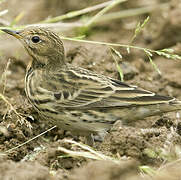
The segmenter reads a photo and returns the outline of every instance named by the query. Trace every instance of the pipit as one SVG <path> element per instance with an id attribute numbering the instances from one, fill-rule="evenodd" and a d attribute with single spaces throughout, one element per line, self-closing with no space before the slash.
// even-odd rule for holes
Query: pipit
<path id="1" fill-rule="evenodd" d="M 68 64 L 65 57 L 63 44 L 59 36 L 55 33 L 45 28 L 33 27 L 18 31 L 14 31 L 6 29 L 3 29 L 3 31 L 19 39 L 32 59 L 27 69 L 25 80 L 25 89 L 27 97 L 35 109 L 47 119 L 63 129 L 71 131 L 81 135 L 85 135 L 91 144 L 91 135 L 103 134 L 110 128 L 112 124 L 119 120 L 126 122 L 134 121 L 143 119 L 149 116 L 157 115 L 166 112 L 180 110 L 181 108 L 181 102 L 172 97 L 163 96 L 157 95 L 152 92 L 137 88 L 136 86 L 129 85 L 118 80 L 95 73 L 85 69 Z"/>

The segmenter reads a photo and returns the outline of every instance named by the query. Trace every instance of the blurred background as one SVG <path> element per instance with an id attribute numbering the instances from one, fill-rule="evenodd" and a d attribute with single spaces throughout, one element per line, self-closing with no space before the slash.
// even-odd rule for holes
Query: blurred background
<path id="1" fill-rule="evenodd" d="M 21 29 L 31 25 L 36 25 L 46 27 L 58 33 L 62 38 L 66 52 L 67 62 L 120 80 L 121 78 L 117 66 L 118 64 L 124 75 L 124 81 L 163 95 L 169 95 L 181 99 L 181 70 L 181 29 L 181 0 L 114 0 L 110 1 L 102 0 L 93 1 L 89 0 L 33 0 L 29 1 L 21 0 L 0 0 L 0 28 Z M 0 91 L 1 95 L 0 108 L 0 150 L 3 152 L 18 145 L 39 134 L 46 129 L 51 128 L 51 123 L 47 124 L 40 122 L 36 113 L 27 100 L 24 91 L 24 79 L 26 68 L 30 58 L 20 43 L 14 38 L 0 32 Z M 137 165 L 134 161 L 126 163 L 122 166 L 116 166 L 109 163 L 105 166 L 105 162 L 101 163 L 86 165 L 91 161 L 84 158 L 77 159 L 73 158 L 58 159 L 63 154 L 55 148 L 60 145 L 68 148 L 58 140 L 66 137 L 73 138 L 70 132 L 65 132 L 59 128 L 48 133 L 45 137 L 41 138 L 14 151 L 6 156 L 4 162 L 0 163 L 0 169 L 6 166 L 6 176 L 13 177 L 13 173 L 8 173 L 13 169 L 19 173 L 19 179 L 23 179 L 23 172 L 19 171 L 18 166 L 23 167 L 29 172 L 36 167 L 36 179 L 41 168 L 44 179 L 49 178 L 50 173 L 47 167 L 59 174 L 55 179 L 65 179 L 71 170 L 81 167 L 82 169 L 77 171 L 72 179 L 91 179 L 91 176 L 86 174 L 89 167 L 91 175 L 96 171 L 101 173 L 93 179 L 100 179 L 102 174 L 106 174 L 104 179 L 108 180 L 111 174 L 117 173 L 120 179 L 125 179 L 133 175 L 137 174 Z M 165 143 L 167 134 L 171 133 L 170 126 L 176 127 L 175 122 L 176 121 L 175 114 L 169 114 L 167 118 L 158 117 L 157 125 L 154 118 L 134 124 L 134 127 L 130 127 L 120 130 L 119 134 L 113 134 L 104 141 L 102 145 L 98 144 L 95 150 L 100 150 L 109 155 L 119 159 L 122 156 L 127 156 L 132 158 L 142 164 L 150 164 L 156 167 L 166 160 L 162 157 L 151 157 L 145 153 L 145 149 L 153 147 L 165 147 Z M 131 48 L 114 46 L 115 51 L 119 52 L 120 56 L 114 56 L 108 45 L 102 45 L 99 43 L 80 42 L 75 40 L 85 40 L 135 46 L 137 48 Z M 14 164 L 14 161 L 18 162 L 21 160 L 26 161 L 32 152 L 35 157 L 34 161 L 42 165 Z M 140 128 L 159 128 L 159 133 L 156 131 L 150 135 L 142 137 Z M 33 131 L 29 130 L 25 124 L 18 123 L 22 116 L 33 125 Z M 39 146 L 47 147 L 46 151 L 37 155 L 34 150 Z M 180 135 L 180 129 L 178 128 L 176 142 L 181 142 Z M 122 172 L 126 169 L 127 174 L 122 176 Z M 65 37 L 73 38 L 74 41 L 65 39 Z M 146 54 L 148 50 L 152 55 Z M 28 177 L 34 177 L 30 173 Z M 74 150 L 80 149 L 70 147 Z M 110 6 L 114 1 L 115 5 Z M 155 53 L 158 49 L 160 53 Z M 104 165 L 106 169 L 101 169 Z M 99 18 L 95 18 L 98 14 Z M 17 111 L 21 116 L 17 115 Z M 116 139 L 117 135 L 120 139 Z M 82 141 L 81 137 L 78 141 Z M 11 159 L 11 163 L 7 162 Z"/>

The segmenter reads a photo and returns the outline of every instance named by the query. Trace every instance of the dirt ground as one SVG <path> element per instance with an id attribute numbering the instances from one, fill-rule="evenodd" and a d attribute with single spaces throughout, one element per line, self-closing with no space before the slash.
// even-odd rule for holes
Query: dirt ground
<path id="1" fill-rule="evenodd" d="M 175 179 L 181 177 L 179 160 L 181 143 L 181 127 L 180 112 L 174 112 L 141 120 L 128 125 L 124 125 L 119 121 L 115 123 L 110 131 L 106 136 L 103 142 L 96 142 L 94 150 L 120 161 L 118 163 L 108 160 L 103 160 L 99 161 L 83 157 L 77 157 L 69 156 L 61 151 L 58 147 L 63 147 L 69 150 L 76 151 L 83 151 L 80 147 L 64 142 L 65 139 L 72 139 L 78 142 L 85 142 L 83 137 L 75 137 L 69 132 L 63 130 L 57 127 L 43 135 L 27 143 L 16 149 L 12 149 L 54 126 L 49 122 L 44 122 L 39 116 L 29 103 L 24 92 L 24 78 L 29 57 L 19 42 L 13 38 L 1 33 L 0 40 L 0 92 L 11 105 L 1 98 L 0 101 L 0 180 L 12 180 L 47 180 L 51 179 L 56 180 L 122 180 L 150 179 L 149 175 L 142 172 L 139 167 L 145 166 L 149 166 L 156 170 L 153 179 Z M 158 8 L 151 12 L 143 15 L 109 21 L 96 24 L 91 30 L 86 39 L 97 41 L 101 41 L 125 44 L 129 44 L 134 33 L 135 28 L 138 22 L 143 22 L 145 18 L 149 15 L 150 19 L 148 23 L 132 44 L 137 46 L 150 48 L 155 50 L 167 48 L 175 49 L 174 53 L 181 55 L 181 4 L 180 0 L 155 0 L 151 1 L 141 0 L 129 1 L 118 6 L 111 11 L 115 11 L 146 6 L 153 6 L 162 3 L 166 3 L 167 7 L 160 9 Z M 123 56 L 123 61 L 119 60 L 119 64 L 123 70 L 125 82 L 136 85 L 159 94 L 172 96 L 181 99 L 181 60 L 167 59 L 163 57 L 154 55 L 152 58 L 162 73 L 160 76 L 149 62 L 143 51 L 131 49 L 129 55 L 125 48 L 116 48 Z M 95 2 L 87 0 L 66 1 L 62 0 L 42 0 L 38 1 L 8 0 L 0 5 L 1 10 L 5 9 L 9 10 L 8 14 L 1 17 L 0 23 L 2 19 L 11 22 L 21 11 L 26 10 L 24 17 L 20 20 L 19 24 L 29 24 L 38 22 L 45 19 L 49 16 L 57 16 L 74 10 L 78 10 L 95 4 Z M 114 60 L 107 46 L 75 42 L 64 40 L 65 49 L 68 62 L 88 69 L 118 79 L 120 79 Z M 70 29 L 65 31 L 57 30 L 60 34 L 74 37 L 78 35 L 78 30 Z M 78 21 L 80 17 L 71 19 L 68 22 Z M 106 2 L 103 0 L 98 0 L 97 3 Z"/>

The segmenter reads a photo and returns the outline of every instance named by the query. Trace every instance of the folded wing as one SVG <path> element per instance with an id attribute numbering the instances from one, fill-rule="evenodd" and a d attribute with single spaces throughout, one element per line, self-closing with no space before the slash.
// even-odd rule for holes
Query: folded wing
<path id="1" fill-rule="evenodd" d="M 95 108 L 120 106 L 140 105 L 144 105 L 164 103 L 168 103 L 174 100 L 174 98 L 170 97 L 155 95 L 155 93 L 137 88 L 138 87 L 128 85 L 120 81 L 100 75 L 95 74 L 91 72 L 80 69 L 79 71 L 71 69 L 65 73 L 61 72 L 61 77 L 58 73 L 56 76 L 60 84 L 64 84 L 64 88 L 56 88 L 61 90 L 57 91 L 59 92 L 54 92 L 54 97 L 56 100 L 56 110 L 58 107 L 63 108 L 74 108 L 72 109 L 81 108 Z"/>

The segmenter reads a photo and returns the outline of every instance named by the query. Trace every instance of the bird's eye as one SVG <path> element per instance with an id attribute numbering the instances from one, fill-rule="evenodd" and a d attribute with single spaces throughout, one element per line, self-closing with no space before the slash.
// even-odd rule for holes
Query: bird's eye
<path id="1" fill-rule="evenodd" d="M 39 36 L 33 36 L 32 38 L 32 42 L 35 43 L 41 42 L 40 41 L 40 40 Z"/>

